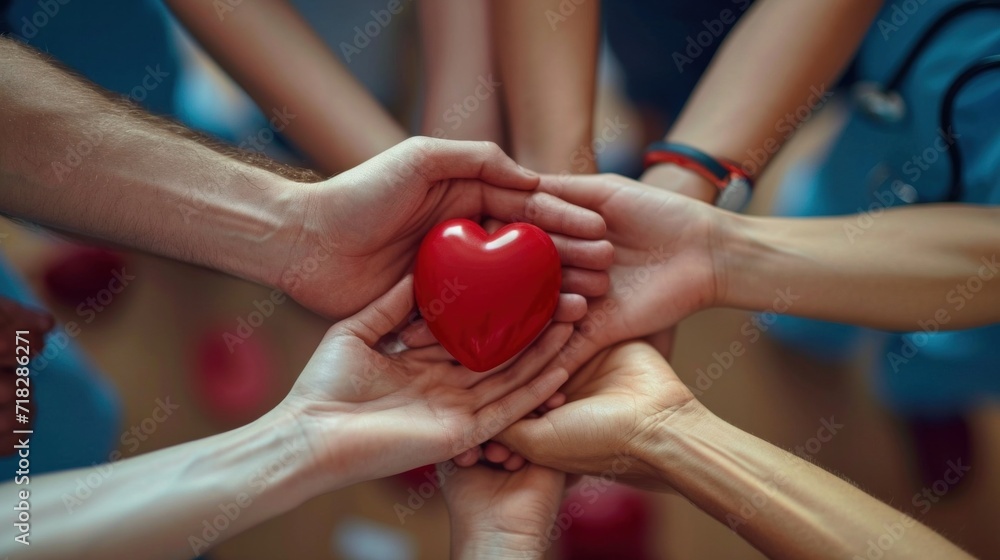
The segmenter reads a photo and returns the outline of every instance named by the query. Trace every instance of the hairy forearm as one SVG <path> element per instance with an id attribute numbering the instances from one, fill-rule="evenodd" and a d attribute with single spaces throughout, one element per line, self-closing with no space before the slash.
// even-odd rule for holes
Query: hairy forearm
<path id="1" fill-rule="evenodd" d="M 692 145 L 716 157 L 731 159 L 756 176 L 802 122 L 828 102 L 828 93 L 852 57 L 882 2 L 867 0 L 847 0 L 839 2 L 803 2 L 796 0 L 762 0 L 752 7 L 728 36 L 667 136 L 667 140 Z M 678 177 L 659 164 L 644 174 L 643 182 L 664 186 L 672 186 Z M 689 193 L 703 200 L 710 200 L 717 194 L 708 182 L 683 177 L 694 186 Z"/>
<path id="2" fill-rule="evenodd" d="M 4 538 L 0 554 L 15 553 L 17 558 L 190 558 L 252 526 L 295 507 L 323 490 L 308 467 L 310 450 L 291 416 L 273 413 L 248 426 L 226 433 L 114 463 L 30 478 L 26 485 L 6 484 L 0 487 L 0 496 L 5 504 L 19 503 L 19 492 L 27 490 L 30 507 L 30 545 L 24 546 Z M 10 527 L 12 512 L 8 510 L 6 526 Z"/>
<path id="3" fill-rule="evenodd" d="M 524 166 L 543 172 L 593 173 L 597 168 L 592 159 L 581 155 L 590 153 L 594 107 L 599 31 L 599 0 L 586 0 L 581 3 L 569 3 L 558 0 L 506 0 L 491 3 L 497 56 L 502 78 L 512 152 L 515 159 Z"/>
<path id="4" fill-rule="evenodd" d="M 0 142 L 0 212 L 78 236 L 97 239 L 209 267 L 257 281 L 269 282 L 265 265 L 281 256 L 280 246 L 295 234 L 283 225 L 301 211 L 297 184 L 280 174 L 296 177 L 296 173 L 277 166 L 264 170 L 261 158 L 246 158 L 200 139 L 176 124 L 150 116 L 55 67 L 30 50 L 11 41 L 0 39 L 0 106 L 4 107 L 5 133 Z"/>
<path id="5" fill-rule="evenodd" d="M 205 48 L 235 80 L 247 90 L 268 117 L 283 115 L 276 127 L 284 134 L 323 171 L 333 174 L 355 166 L 406 139 L 406 132 L 351 74 L 287 1 L 245 2 L 230 11 L 218 12 L 215 3 L 198 0 L 168 0 L 168 5 Z M 348 53 L 350 60 L 358 54 Z"/>
<path id="6" fill-rule="evenodd" d="M 842 558 L 865 557 L 870 541 L 877 542 L 890 531 L 894 545 L 884 552 L 883 558 L 972 558 L 960 549 L 927 527 L 804 459 L 783 450 L 727 424 L 698 405 L 683 408 L 656 428 L 648 461 L 655 464 L 665 484 L 729 527 L 771 558 Z"/>
<path id="7" fill-rule="evenodd" d="M 862 325 L 883 329 L 904 331 L 969 328 L 1000 321 L 1000 210 L 993 207 L 948 204 L 906 207 L 844 217 L 799 219 L 739 217 L 728 213 L 724 215 L 733 228 L 724 228 L 720 265 L 725 271 L 720 297 L 723 305 L 754 310 L 771 310 L 801 316 Z"/>

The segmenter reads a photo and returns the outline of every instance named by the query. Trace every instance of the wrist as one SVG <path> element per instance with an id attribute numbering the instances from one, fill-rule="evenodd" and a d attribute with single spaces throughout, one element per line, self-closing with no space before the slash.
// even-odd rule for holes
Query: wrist
<path id="1" fill-rule="evenodd" d="M 550 540 L 543 534 L 532 535 L 523 533 L 510 533 L 495 528 L 485 527 L 477 529 L 468 527 L 452 518 L 451 557 L 456 560 L 486 558 L 527 560 L 544 558 L 546 550 L 551 546 Z"/>
<path id="2" fill-rule="evenodd" d="M 704 438 L 706 433 L 718 430 L 725 423 L 711 412 L 696 399 L 692 399 L 680 407 L 662 415 L 645 430 L 634 454 L 646 467 L 648 476 L 660 485 L 669 488 L 678 489 L 678 475 L 692 464 L 691 448 Z"/>
<path id="3" fill-rule="evenodd" d="M 300 184 L 263 170 L 248 168 L 235 173 L 231 181 L 216 193 L 195 194 L 188 210 L 190 222 L 199 238 L 198 245 L 206 249 L 206 258 L 200 259 L 213 268 L 241 278 L 272 287 L 278 287 L 280 272 L 275 265 L 285 262 L 290 244 L 299 236 L 305 206 L 306 185 Z"/>
<path id="4" fill-rule="evenodd" d="M 640 178 L 641 182 L 693 198 L 713 205 L 718 193 L 718 188 L 709 181 L 696 173 L 676 165 L 660 163 L 649 167 Z"/>
<path id="5" fill-rule="evenodd" d="M 789 286 L 775 282 L 774 272 L 781 271 L 782 278 L 788 281 L 794 269 L 789 259 L 794 257 L 794 252 L 782 245 L 782 240 L 786 235 L 772 219 L 740 215 L 723 211 L 718 222 L 718 234 L 713 245 L 714 262 L 716 266 L 718 306 L 757 311 L 762 311 L 773 306 L 776 295 Z"/>

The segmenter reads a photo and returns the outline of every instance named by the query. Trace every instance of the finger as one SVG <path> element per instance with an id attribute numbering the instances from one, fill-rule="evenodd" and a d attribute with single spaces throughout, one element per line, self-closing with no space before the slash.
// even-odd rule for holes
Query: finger
<path id="1" fill-rule="evenodd" d="M 573 323 L 583 318 L 586 314 L 588 308 L 586 299 L 582 296 L 577 294 L 560 294 L 558 304 L 553 317 L 553 322 L 569 323 Z"/>
<path id="2" fill-rule="evenodd" d="M 523 457 L 528 461 L 548 466 L 554 466 L 546 464 L 547 456 L 541 453 L 547 449 L 552 450 L 558 446 L 558 438 L 551 422 L 547 418 L 543 418 L 521 420 L 515 423 L 494 437 L 495 441 L 503 445 L 512 452 Z"/>
<path id="3" fill-rule="evenodd" d="M 583 240 L 556 234 L 549 234 L 560 256 L 561 262 L 565 266 L 601 271 L 608 269 L 614 262 L 614 247 L 608 240 Z"/>
<path id="4" fill-rule="evenodd" d="M 548 368 L 560 368 L 565 369 L 570 372 L 576 372 L 580 367 L 591 359 L 601 349 L 601 345 L 595 341 L 594 337 L 589 337 L 583 334 L 578 327 L 568 341 L 559 351 L 550 363 L 545 366 Z"/>
<path id="5" fill-rule="evenodd" d="M 526 416 L 526 418 L 535 418 L 563 405 L 567 399 L 566 393 L 561 391 L 557 392 L 544 403 L 531 415 Z M 568 383 L 572 383 L 572 378 L 571 378 Z"/>
<path id="6" fill-rule="evenodd" d="M 411 349 L 437 344 L 438 342 L 430 330 L 426 320 L 421 319 L 415 322 L 403 330 L 399 336 L 401 342 Z"/>
<path id="7" fill-rule="evenodd" d="M 481 448 L 477 445 L 457 455 L 453 460 L 455 464 L 461 467 L 470 467 L 477 464 L 481 455 Z"/>
<path id="8" fill-rule="evenodd" d="M 610 285 L 610 278 L 608 274 L 604 272 L 574 268 L 563 268 L 562 277 L 561 291 L 565 293 L 578 294 L 585 297 L 599 297 L 604 295 L 608 292 Z"/>
<path id="9" fill-rule="evenodd" d="M 499 146 L 491 142 L 476 142 L 448 140 L 424 137 L 413 137 L 390 149 L 390 153 L 414 166 L 422 176 L 431 182 L 458 178 L 477 179 L 498 187 L 507 189 L 528 190 L 534 189 L 538 182 L 538 175 L 521 167 L 505 154 Z"/>
<path id="10" fill-rule="evenodd" d="M 573 205 L 550 194 L 519 192 L 507 189 L 485 188 L 483 192 L 483 211 L 491 217 L 507 222 L 525 222 L 533 224 L 549 232 L 562 234 L 583 239 L 603 239 L 606 232 L 605 220 L 596 212 Z"/>
<path id="11" fill-rule="evenodd" d="M 537 341 L 528 348 L 517 361 L 504 371 L 495 373 L 481 377 L 471 388 L 478 409 L 508 394 L 515 389 L 522 386 L 537 375 L 543 368 L 558 352 L 569 339 L 574 330 L 571 324 L 560 323 L 552 323 Z"/>
<path id="12" fill-rule="evenodd" d="M 516 454 L 512 454 L 507 460 L 503 462 L 503 466 L 505 470 L 513 472 L 521 469 L 526 464 L 526 460 L 521 456 Z"/>
<path id="13" fill-rule="evenodd" d="M 627 196 L 628 191 L 643 186 L 639 183 L 617 175 L 605 174 L 603 175 L 542 175 L 537 190 L 542 192 L 548 193 L 574 205 L 599 212 L 606 201 L 619 192 L 624 191 Z"/>
<path id="14" fill-rule="evenodd" d="M 567 395 L 562 392 L 557 392 L 544 403 L 544 408 L 545 406 L 547 410 L 551 410 L 559 407 L 566 403 L 567 399 Z"/>
<path id="15" fill-rule="evenodd" d="M 413 283 L 412 275 L 407 275 L 395 286 L 382 296 L 351 317 L 339 323 L 332 328 L 331 332 L 341 329 L 346 331 L 362 340 L 369 346 L 373 346 L 403 320 L 412 309 L 414 304 Z"/>
<path id="16" fill-rule="evenodd" d="M 488 442 L 483 451 L 483 456 L 487 461 L 498 464 L 504 463 L 506 461 L 511 457 L 511 452 L 507 447 L 495 442 Z"/>
<path id="17" fill-rule="evenodd" d="M 484 441 L 493 438 L 498 431 L 508 426 L 532 411 L 551 396 L 568 378 L 568 373 L 563 369 L 557 368 L 546 371 L 527 384 L 515 390 L 504 397 L 482 408 L 476 413 L 474 422 L 477 427 L 476 434 L 482 437 Z"/>

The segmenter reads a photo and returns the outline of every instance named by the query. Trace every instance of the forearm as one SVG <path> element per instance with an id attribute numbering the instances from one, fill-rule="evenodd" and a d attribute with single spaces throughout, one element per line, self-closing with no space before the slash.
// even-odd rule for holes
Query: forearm
<path id="1" fill-rule="evenodd" d="M 453 518 L 451 530 L 451 560 L 473 560 L 485 558 L 501 560 L 507 559 L 528 560 L 540 560 L 544 558 L 548 542 L 547 537 L 541 534 L 532 536 L 524 535 L 513 537 L 498 531 L 490 532 L 483 531 L 472 533 L 467 531 L 460 526 L 457 526 Z"/>
<path id="2" fill-rule="evenodd" d="M 0 106 L 4 107 L 5 133 L 0 143 L 0 212 L 72 234 L 94 238 L 217 269 L 249 279 L 268 282 L 263 266 L 281 257 L 280 245 L 295 233 L 285 231 L 284 223 L 300 211 L 297 184 L 254 163 L 244 162 L 193 138 L 190 132 L 177 125 L 147 115 L 125 103 L 110 98 L 84 82 L 47 63 L 42 57 L 11 41 L 0 39 Z"/>
<path id="3" fill-rule="evenodd" d="M 491 3 L 498 60 L 502 78 L 513 158 L 525 166 L 541 172 L 593 173 L 597 168 L 590 155 L 599 33 L 599 1 L 595 0 L 573 3 L 573 13 L 564 14 L 566 3 L 559 0 L 506 0 Z"/>
<path id="4" fill-rule="evenodd" d="M 256 524 L 287 511 L 326 489 L 317 484 L 315 473 L 310 471 L 310 449 L 290 416 L 273 413 L 248 426 L 226 433 L 114 463 L 30 478 L 26 484 L 7 483 L 0 488 L 3 504 L 19 503 L 18 492 L 29 491 L 30 510 L 30 546 L 23 546 L 5 538 L 2 547 L 19 558 L 190 558 Z M 80 483 L 94 478 L 99 475 L 99 485 Z M 13 510 L 8 509 L 6 527 L 10 527 Z"/>
<path id="5" fill-rule="evenodd" d="M 890 530 L 895 544 L 884 552 L 884 558 L 971 558 L 966 553 L 927 527 L 802 458 L 771 445 L 726 423 L 698 405 L 685 407 L 656 427 L 649 461 L 655 464 L 662 482 L 729 527 L 771 558 L 840 558 L 865 557 L 870 541 L 877 542 Z"/>
<path id="6" fill-rule="evenodd" d="M 426 86 L 421 133 L 428 136 L 461 140 L 488 140 L 504 146 L 504 137 L 500 111 L 500 100 L 503 93 L 503 85 L 499 80 L 499 74 L 494 67 L 492 31 L 489 20 L 490 8 L 488 2 L 468 2 L 464 0 L 429 0 L 418 3 L 421 31 L 421 37 L 426 69 Z"/>
<path id="7" fill-rule="evenodd" d="M 753 6 L 739 22 L 722 45 L 666 139 L 694 146 L 716 157 L 734 160 L 752 175 L 757 175 L 801 123 L 802 115 L 809 116 L 828 102 L 828 93 L 852 57 L 882 2 L 867 0 L 847 0 L 840 2 L 803 2 L 796 0 L 762 0 Z M 642 181 L 661 186 L 673 186 L 679 176 L 660 164 L 646 172 Z M 707 181 L 682 176 L 686 192 L 704 200 L 712 200 L 717 192 Z"/>
<path id="8" fill-rule="evenodd" d="M 1000 249 L 1000 210 L 994 207 L 950 204 L 919 206 L 881 210 L 878 215 L 863 214 L 840 217 L 799 219 L 740 217 L 729 213 L 723 215 L 732 228 L 723 228 L 719 267 L 725 271 L 720 293 L 721 305 L 753 310 L 771 310 L 794 315 L 901 331 L 929 330 L 931 324 L 945 330 L 974 327 L 1000 321 Z"/>
<path id="9" fill-rule="evenodd" d="M 234 79 L 242 85 L 255 100 L 268 118 L 281 114 L 275 127 L 284 134 L 324 172 L 331 174 L 351 168 L 406 139 L 406 132 L 351 74 L 287 1 L 246 2 L 230 12 L 217 13 L 215 3 L 198 0 L 168 0 L 171 9 L 206 49 Z"/>

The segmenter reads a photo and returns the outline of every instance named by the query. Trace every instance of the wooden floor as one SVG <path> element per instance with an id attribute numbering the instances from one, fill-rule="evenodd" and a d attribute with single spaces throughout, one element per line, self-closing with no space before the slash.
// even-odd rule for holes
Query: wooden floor
<path id="1" fill-rule="evenodd" d="M 253 310 L 253 300 L 265 298 L 268 290 L 206 271 L 150 257 L 130 256 L 129 272 L 137 278 L 91 325 L 87 325 L 77 340 L 119 389 L 125 413 L 123 430 L 149 416 L 157 398 L 169 397 L 182 406 L 139 447 L 138 454 L 203 437 L 231 428 L 210 418 L 193 397 L 189 375 L 197 335 L 212 327 L 235 328 L 237 319 Z M 794 448 L 815 435 L 823 418 L 833 417 L 845 427 L 815 455 L 815 461 L 897 507 L 907 507 L 920 488 L 895 419 L 874 400 L 861 364 L 839 367 L 817 364 L 779 348 L 765 338 L 752 345 L 701 398 L 719 416 L 756 435 L 785 448 Z M 212 551 L 211 558 L 249 560 L 279 558 L 349 558 L 335 552 L 337 528 L 356 522 L 404 534 L 419 559 L 447 558 L 448 522 L 443 505 L 436 496 L 401 526 L 392 505 L 407 498 L 406 487 L 394 480 L 368 483 L 314 499 L 298 509 L 232 539 Z M 1000 556 L 1000 408 L 993 406 L 972 414 L 977 457 L 964 490 L 949 495 L 921 519 L 982 558 Z M 658 557 L 676 559 L 761 557 L 730 531 L 676 496 L 655 495 Z M 280 401 L 329 325 L 290 302 L 281 305 L 254 335 L 267 343 L 277 358 L 278 384 L 269 404 Z M 692 384 L 692 372 L 713 362 L 712 354 L 745 337 L 738 331 L 748 315 L 737 311 L 715 310 L 696 315 L 681 325 L 673 366 Z M 39 273 L 59 243 L 3 221 L 0 230 L 11 234 L 1 244 L 4 252 L 37 288 Z M 62 321 L 76 319 L 73 309 L 53 308 Z M 808 150 L 810 138 L 803 137 L 799 150 Z M 766 192 L 757 203 L 757 209 L 766 208 Z"/>

